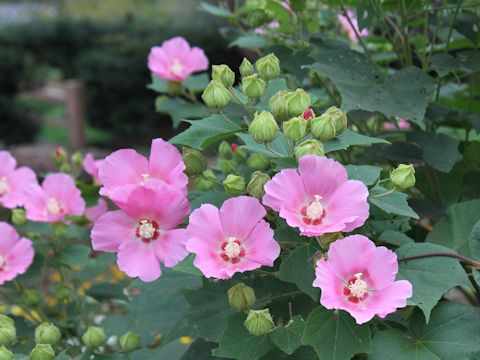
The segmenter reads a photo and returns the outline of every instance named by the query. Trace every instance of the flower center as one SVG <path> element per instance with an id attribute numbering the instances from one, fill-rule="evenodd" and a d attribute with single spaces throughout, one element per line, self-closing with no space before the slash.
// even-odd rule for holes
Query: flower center
<path id="1" fill-rule="evenodd" d="M 343 293 L 347 298 L 350 302 L 357 303 L 362 300 L 365 300 L 368 296 L 368 286 L 367 282 L 363 278 L 363 273 L 357 273 L 348 281 L 348 285 L 344 287 Z"/>
<path id="2" fill-rule="evenodd" d="M 5 265 L 5 260 L 3 256 L 1 254 L 0 256 L 0 271 L 3 270 L 3 269 Z"/>
<path id="3" fill-rule="evenodd" d="M 221 256 L 223 260 L 234 263 L 234 264 L 239 262 L 241 257 L 245 256 L 245 249 L 241 246 L 241 242 L 237 238 L 233 237 L 228 237 L 226 241 L 222 243 L 221 248 L 222 252 Z"/>
<path id="4" fill-rule="evenodd" d="M 150 178 L 150 174 L 148 173 L 143 173 L 145 174 L 141 174 L 141 175 L 143 179 L 141 182 L 141 185 L 145 185 L 145 184 L 148 180 Z"/>
<path id="5" fill-rule="evenodd" d="M 146 220 L 140 220 L 138 226 L 136 230 L 136 236 L 142 240 L 143 242 L 148 243 L 158 238 L 159 234 L 158 228 L 159 230 L 159 228 L 158 224 L 154 221 Z"/>
<path id="6" fill-rule="evenodd" d="M 170 66 L 170 71 L 175 75 L 179 75 L 183 72 L 184 68 L 184 66 L 183 66 L 178 58 L 174 59 L 172 64 Z"/>
<path id="7" fill-rule="evenodd" d="M 8 191 L 9 187 L 7 180 L 5 177 L 1 177 L 3 178 L 0 178 L 0 196 L 3 196 Z"/>
<path id="8" fill-rule="evenodd" d="M 47 203 L 47 210 L 50 215 L 56 215 L 62 212 L 63 210 L 61 205 L 56 199 L 52 198 L 50 198 Z"/>
<path id="9" fill-rule="evenodd" d="M 303 215 L 303 221 L 308 225 L 312 224 L 313 225 L 318 225 L 322 223 L 322 219 L 326 216 L 326 212 L 322 205 L 321 201 L 322 197 L 319 195 L 314 195 L 314 199 L 308 206 L 304 206 L 301 210 L 301 214 Z"/>

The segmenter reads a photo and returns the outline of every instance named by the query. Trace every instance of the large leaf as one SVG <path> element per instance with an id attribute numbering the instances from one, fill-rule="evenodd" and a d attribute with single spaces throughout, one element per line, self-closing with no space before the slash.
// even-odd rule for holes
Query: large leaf
<path id="1" fill-rule="evenodd" d="M 480 219 L 474 226 L 469 236 L 469 245 L 471 253 L 471 254 L 475 259 L 480 260 Z"/>
<path id="2" fill-rule="evenodd" d="M 369 198 L 370 203 L 378 207 L 387 213 L 392 214 L 411 217 L 417 219 L 419 218 L 417 214 L 410 207 L 407 202 L 407 195 L 403 193 L 395 191 L 391 192 L 383 187 L 377 186 L 371 190 Z"/>
<path id="3" fill-rule="evenodd" d="M 346 171 L 347 169 L 349 179 L 353 179 L 362 181 L 367 186 L 374 184 L 377 179 L 379 178 L 382 168 L 374 166 L 366 165 L 346 165 Z"/>
<path id="4" fill-rule="evenodd" d="M 337 314 L 319 305 L 308 317 L 302 339 L 302 344 L 312 346 L 321 359 L 350 360 L 355 354 L 364 353 L 370 353 L 371 349 L 371 339 L 370 330 L 368 325 L 358 325 L 348 313 L 341 311 Z"/>
<path id="5" fill-rule="evenodd" d="M 421 317 L 414 317 L 411 326 L 411 330 L 409 334 L 393 329 L 381 331 L 373 338 L 373 350 L 368 359 L 373 360 L 461 360 L 476 359 L 480 358 L 480 311 L 474 307 L 456 303 L 446 302 L 436 307 L 432 313 L 431 321 L 426 325 Z"/>
<path id="6" fill-rule="evenodd" d="M 288 157 L 291 155 L 291 151 L 283 133 L 279 133 L 275 138 L 268 146 L 269 149 L 263 145 L 257 143 L 253 139 L 249 134 L 243 133 L 237 133 L 237 136 L 245 143 L 242 147 L 248 150 L 253 152 L 257 152 L 269 157 Z"/>
<path id="7" fill-rule="evenodd" d="M 180 123 L 184 120 L 191 119 L 198 119 L 209 115 L 209 111 L 204 105 L 200 104 L 193 104 L 186 101 L 180 98 L 172 98 L 165 96 L 158 96 L 155 102 L 155 107 L 157 112 L 165 113 L 170 115 L 174 128 L 178 127 Z"/>
<path id="8" fill-rule="evenodd" d="M 431 311 L 443 295 L 451 288 L 455 286 L 468 284 L 468 279 L 464 270 L 458 260 L 448 257 L 428 257 L 426 258 L 414 259 L 406 261 L 400 261 L 398 279 L 405 279 L 411 282 L 413 286 L 413 295 L 408 301 L 409 304 L 416 305 L 423 311 L 426 321 L 429 321 Z M 451 250 L 439 245 L 424 243 L 409 243 L 402 246 L 396 251 L 397 255 L 400 260 L 407 257 L 432 253 L 455 253 Z"/>
<path id="9" fill-rule="evenodd" d="M 297 315 L 292 318 L 285 326 L 279 326 L 271 332 L 271 341 L 279 348 L 286 353 L 290 355 L 296 351 L 301 345 L 301 341 L 304 331 L 305 323 L 301 317 Z"/>
<path id="10" fill-rule="evenodd" d="M 469 238 L 474 226 L 480 219 L 480 200 L 478 199 L 455 204 L 448 208 L 446 217 L 439 221 L 432 231 L 427 236 L 427 241 L 433 243 L 439 244 L 450 248 L 466 256 L 471 256 L 469 245 Z"/>
<path id="11" fill-rule="evenodd" d="M 347 129 L 337 137 L 329 141 L 324 144 L 325 152 L 327 153 L 340 150 L 344 150 L 350 147 L 355 145 L 364 146 L 368 146 L 374 144 L 390 144 L 387 140 L 380 138 L 376 137 L 372 137 L 366 136 Z"/>

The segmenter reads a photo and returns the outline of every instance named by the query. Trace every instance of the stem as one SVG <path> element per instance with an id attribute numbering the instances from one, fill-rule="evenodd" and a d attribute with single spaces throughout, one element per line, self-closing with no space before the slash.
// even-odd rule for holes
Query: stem
<path id="1" fill-rule="evenodd" d="M 350 26 L 353 30 L 358 41 L 364 51 L 364 53 L 368 56 L 369 60 L 373 63 L 372 57 L 368 49 L 359 33 L 358 34 L 357 26 L 354 26 L 343 3 L 343 2 L 344 1 L 340 0 L 341 8 L 344 14 L 343 14 L 346 18 Z"/>
<path id="2" fill-rule="evenodd" d="M 394 188 L 390 190 L 380 194 L 371 196 L 369 197 L 373 198 L 378 198 L 389 195 L 390 194 L 394 192 L 395 190 L 395 186 Z"/>
<path id="3" fill-rule="evenodd" d="M 480 269 L 480 262 L 474 260 L 468 257 L 461 255 L 453 253 L 441 252 L 437 252 L 439 253 L 431 253 L 415 255 L 403 258 L 398 260 L 399 262 L 403 262 L 411 260 L 426 258 L 433 257 L 449 257 L 454 258 L 460 261 L 470 265 L 474 268 L 478 270 Z"/>
<path id="4" fill-rule="evenodd" d="M 277 152 L 271 148 L 268 144 L 264 144 L 265 148 L 269 151 L 274 155 L 279 158 L 282 158 L 283 156 L 283 155 Z"/>
<path id="5" fill-rule="evenodd" d="M 237 129 L 239 129 L 241 128 L 230 119 L 227 117 L 223 111 L 224 110 L 219 110 L 219 114 L 228 122 L 234 127 Z"/>
<path id="6" fill-rule="evenodd" d="M 409 40 L 408 33 L 406 30 L 406 13 L 405 2 L 406 1 L 402 0 L 399 2 L 401 21 L 401 28 L 403 39 L 404 54 L 405 58 L 405 62 L 407 66 L 411 66 L 412 64 L 412 57 L 410 49 L 410 45 Z"/>

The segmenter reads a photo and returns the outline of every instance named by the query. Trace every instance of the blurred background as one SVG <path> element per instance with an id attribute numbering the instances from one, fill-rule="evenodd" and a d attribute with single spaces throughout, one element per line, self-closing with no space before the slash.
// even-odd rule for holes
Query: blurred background
<path id="1" fill-rule="evenodd" d="M 174 131 L 169 117 L 154 111 L 156 94 L 147 87 L 151 80 L 146 64 L 150 48 L 175 35 L 184 36 L 191 44 L 204 49 L 211 63 L 225 63 L 236 67 L 240 58 L 235 49 L 229 48 L 218 32 L 219 20 L 196 9 L 200 1 L 190 0 L 16 0 L 0 0 L 0 148 L 8 147 L 20 163 L 32 166 L 39 170 L 48 169 L 53 149 L 59 145 L 77 149 L 93 150 L 100 156 L 120 147 L 140 147 L 149 145 L 152 137 L 171 137 Z"/>

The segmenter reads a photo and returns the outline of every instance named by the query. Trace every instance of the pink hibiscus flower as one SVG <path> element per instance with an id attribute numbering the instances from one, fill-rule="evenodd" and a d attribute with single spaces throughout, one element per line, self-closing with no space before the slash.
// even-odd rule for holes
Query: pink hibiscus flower
<path id="1" fill-rule="evenodd" d="M 103 186 L 100 190 L 100 194 L 110 197 L 114 201 L 123 201 L 127 198 L 130 191 L 141 185 L 147 185 L 147 187 L 156 186 L 164 182 L 170 185 L 184 193 L 187 191 L 188 177 L 184 173 L 185 166 L 180 153 L 175 147 L 162 139 L 159 138 L 152 140 L 150 156 L 149 160 L 132 149 L 124 149 L 116 151 L 103 160 L 99 173 L 100 181 Z"/>
<path id="2" fill-rule="evenodd" d="M 14 228 L 10 225 L 4 222 L 0 222 L 0 285 L 3 285 L 7 281 L 12 280 L 19 275 L 24 274 L 33 262 L 34 254 L 32 243 L 28 238 L 21 238 Z"/>
<path id="3" fill-rule="evenodd" d="M 349 24 L 347 17 L 341 14 L 338 15 L 338 20 L 340 23 L 344 32 L 347 34 L 352 43 L 357 44 L 358 40 L 356 35 L 355 30 L 357 31 L 360 37 L 364 37 L 370 34 L 366 28 L 361 31 L 359 31 L 357 18 L 355 14 L 352 10 L 348 10 L 347 12 L 350 19 L 352 23 L 353 27 Z"/>
<path id="4" fill-rule="evenodd" d="M 320 156 L 312 155 L 306 155 L 299 159 L 299 169 L 284 169 L 274 176 L 264 187 L 266 193 L 263 198 L 263 203 L 279 213 L 281 217 L 285 219 L 290 226 L 299 228 L 304 236 L 320 236 L 324 234 L 342 231 L 348 232 L 363 225 L 369 215 L 369 206 L 367 201 L 368 190 L 362 182 L 355 180 L 348 180 L 345 168 L 337 161 Z"/>
<path id="5" fill-rule="evenodd" d="M 262 219 L 267 213 L 257 199 L 245 196 L 241 196 L 226 200 L 220 209 L 210 204 L 204 204 L 191 214 L 187 231 L 188 240 L 187 245 L 187 250 L 196 254 L 194 265 L 201 270 L 204 275 L 209 278 L 228 279 L 238 272 L 243 272 L 259 268 L 263 265 L 271 267 L 280 253 L 280 246 L 273 238 L 273 232 L 268 223 Z"/>
<path id="6" fill-rule="evenodd" d="M 101 215 L 105 214 L 108 210 L 108 206 L 107 202 L 103 199 L 99 199 L 97 204 L 93 206 L 86 208 L 85 213 L 85 215 L 90 221 L 95 222 Z"/>
<path id="7" fill-rule="evenodd" d="M 188 253 L 185 248 L 186 234 L 185 229 L 175 229 L 189 213 L 189 204 L 183 193 L 162 182 L 155 190 L 138 185 L 129 195 L 126 201 L 120 205 L 120 210 L 108 212 L 97 219 L 92 229 L 91 236 L 93 249 L 97 251 L 116 252 L 118 267 L 130 277 L 138 277 L 147 283 L 160 277 L 161 273 L 160 263 L 168 267 L 173 267 L 185 258 Z"/>
<path id="8" fill-rule="evenodd" d="M 73 215 L 80 216 L 84 214 L 85 208 L 85 204 L 80 191 L 76 186 L 74 180 L 68 175 L 61 173 L 55 173 L 47 176 L 40 187 L 38 184 L 31 184 L 25 188 L 25 201 L 26 215 L 29 220 L 41 222 L 54 222 L 63 221 L 67 215 Z"/>
<path id="9" fill-rule="evenodd" d="M 92 154 L 91 153 L 87 153 L 83 161 L 83 165 L 84 169 L 88 174 L 92 176 L 93 179 L 95 184 L 100 184 L 99 174 L 99 170 L 103 160 L 95 160 Z"/>
<path id="10" fill-rule="evenodd" d="M 376 247 L 374 243 L 366 237 L 361 235 L 352 235 L 331 244 L 328 253 L 328 260 L 318 260 L 316 270 L 316 278 L 312 285 L 321 288 L 320 303 L 328 309 L 341 309 L 350 313 L 359 325 L 370 320 L 376 315 L 382 318 L 398 309 L 406 306 L 407 301 L 412 295 L 412 286 L 410 282 L 405 280 L 394 281 L 398 270 L 397 255 L 385 247 Z"/>
<path id="11" fill-rule="evenodd" d="M 36 183 L 36 175 L 30 168 L 26 167 L 15 168 L 17 164 L 15 158 L 14 159 L 8 151 L 0 151 L 0 203 L 3 207 L 12 209 L 19 206 L 22 206 L 24 201 L 24 189 L 27 185 Z"/>
<path id="12" fill-rule="evenodd" d="M 209 64 L 208 59 L 203 50 L 197 47 L 191 47 L 183 37 L 174 37 L 174 38 L 164 41 L 160 47 L 156 46 L 151 49 L 148 58 L 148 68 L 157 76 L 164 79 L 180 82 L 184 80 L 193 73 L 206 70 Z"/>

